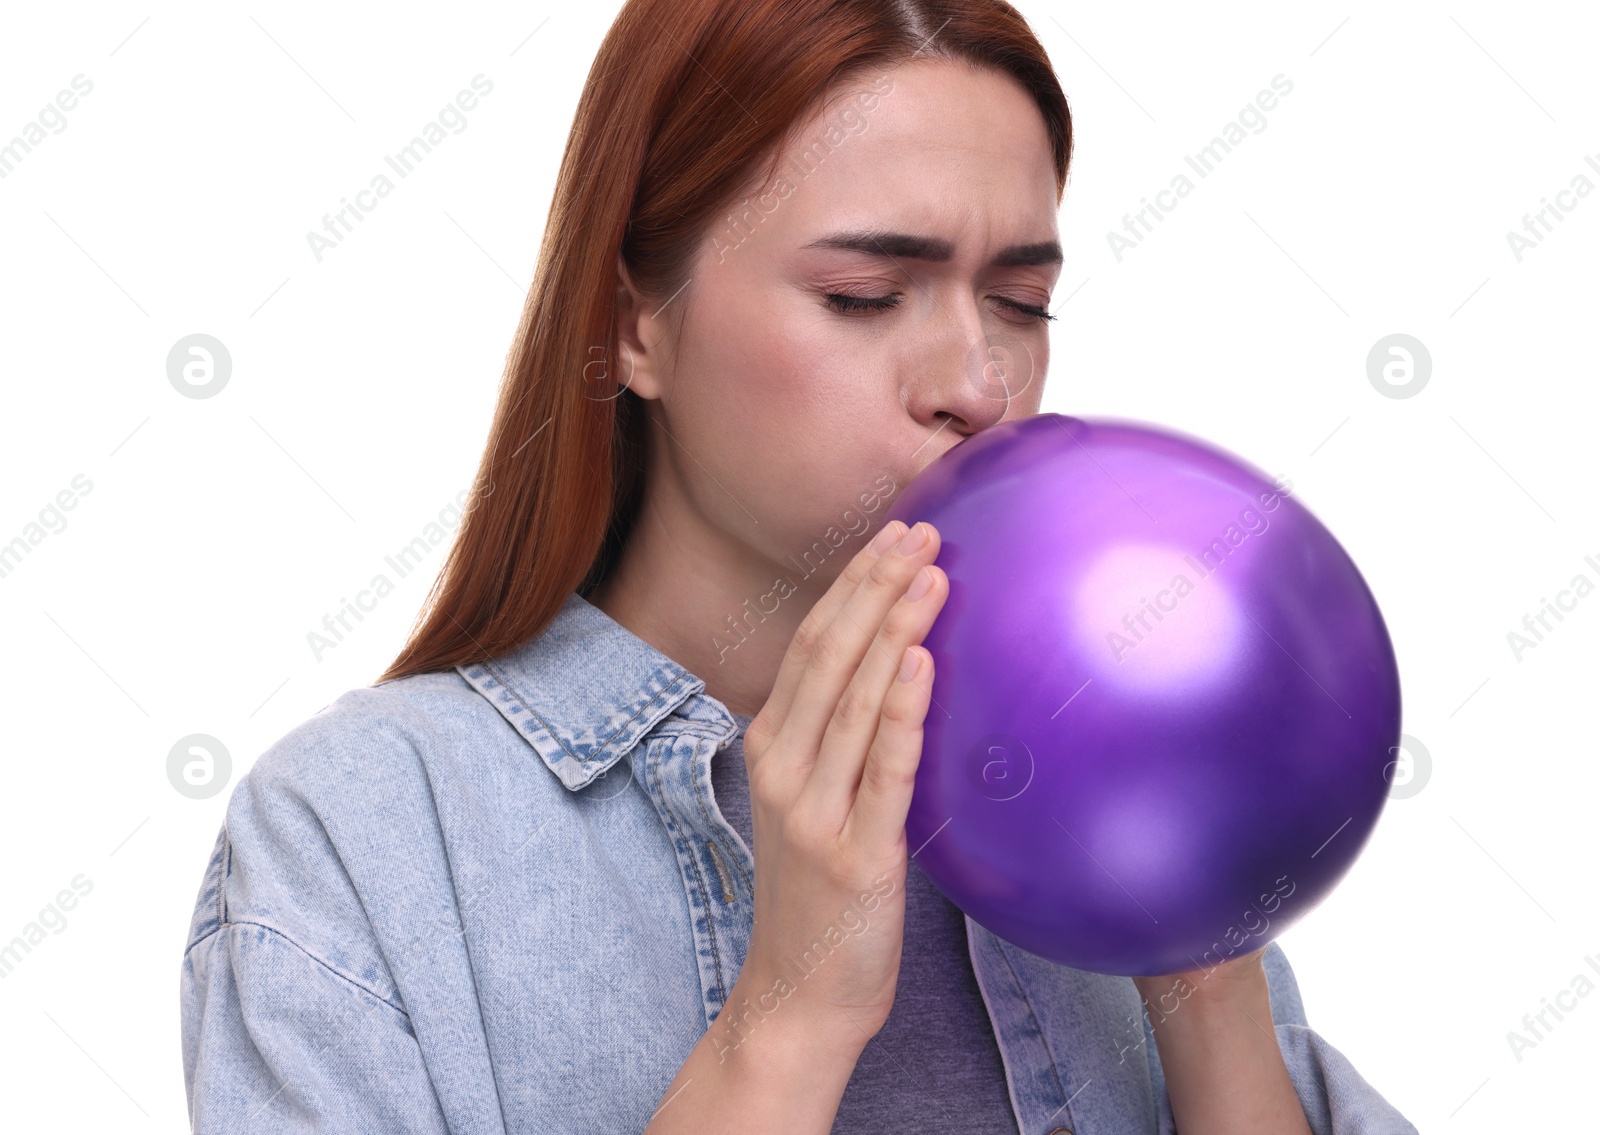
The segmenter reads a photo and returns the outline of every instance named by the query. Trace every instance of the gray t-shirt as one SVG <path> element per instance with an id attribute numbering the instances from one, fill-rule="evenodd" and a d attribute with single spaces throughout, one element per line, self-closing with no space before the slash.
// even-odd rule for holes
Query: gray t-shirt
<path id="1" fill-rule="evenodd" d="M 912 858 L 907 867 L 905 929 L 896 997 L 885 1025 L 866 1045 L 842 1097 L 832 1135 L 914 1130 L 920 1135 L 1017 1135 L 1018 1130 L 1008 1095 L 1003 1065 L 986 1008 L 970 965 L 963 913 L 939 891 Z M 717 808 L 753 850 L 753 839 L 743 738 L 752 717 L 734 714 L 739 730 L 734 742 L 713 756 L 710 769 Z"/>

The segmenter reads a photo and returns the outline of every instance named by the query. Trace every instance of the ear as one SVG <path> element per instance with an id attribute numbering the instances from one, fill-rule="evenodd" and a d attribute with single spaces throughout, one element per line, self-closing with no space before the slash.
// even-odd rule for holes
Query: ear
<path id="1" fill-rule="evenodd" d="M 644 399 L 661 399 L 664 388 L 663 360 L 667 355 L 669 329 L 666 320 L 655 315 L 656 306 L 640 293 L 634 284 L 623 258 L 619 253 L 617 264 L 616 326 L 618 383 Z"/>

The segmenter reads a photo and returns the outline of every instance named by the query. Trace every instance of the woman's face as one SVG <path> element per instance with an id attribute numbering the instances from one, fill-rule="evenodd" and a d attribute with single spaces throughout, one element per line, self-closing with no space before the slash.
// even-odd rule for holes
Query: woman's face
<path id="1" fill-rule="evenodd" d="M 1037 414 L 1048 360 L 1047 321 L 1029 312 L 1048 311 L 1061 269 L 1054 165 L 1046 124 L 1030 96 L 1010 77 L 942 60 L 917 60 L 854 82 L 795 131 L 775 175 L 710 227 L 684 290 L 663 304 L 646 302 L 623 323 L 620 340 L 629 387 L 650 402 L 652 509 L 667 523 L 724 535 L 755 562 L 768 561 L 797 582 L 794 563 L 833 535 L 852 534 L 848 543 L 828 556 L 820 583 L 830 582 L 918 471 L 964 437 L 1003 421 Z"/>

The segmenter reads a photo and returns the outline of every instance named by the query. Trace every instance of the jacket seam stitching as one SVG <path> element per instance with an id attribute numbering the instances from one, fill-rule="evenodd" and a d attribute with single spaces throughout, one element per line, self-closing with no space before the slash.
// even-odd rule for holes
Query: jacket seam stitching
<path id="1" fill-rule="evenodd" d="M 581 764 L 582 759 L 568 747 L 562 738 L 545 718 L 534 709 L 516 686 L 512 685 L 503 674 L 494 667 L 491 662 L 482 662 L 483 669 L 498 681 L 503 689 L 507 690 L 522 709 L 539 722 L 564 753 Z M 479 690 L 480 694 L 487 696 L 486 692 Z"/>
<path id="2" fill-rule="evenodd" d="M 728 996 L 723 986 L 723 974 L 709 894 L 702 871 L 694 854 L 692 845 L 683 832 L 684 825 L 673 811 L 667 799 L 667 795 L 660 782 L 660 771 L 655 761 L 646 759 L 646 777 L 654 777 L 656 797 L 676 830 L 675 834 L 684 841 L 689 850 L 688 858 L 695 875 L 696 881 L 706 902 L 705 914 L 708 938 L 711 946 L 716 974 L 717 992 L 724 1005 Z M 691 908 L 690 917 L 693 926 L 694 912 Z"/>
<path id="3" fill-rule="evenodd" d="M 1015 1070 L 1006 1060 L 1006 1050 L 1002 1039 L 1003 1027 L 997 1016 L 989 993 L 979 972 L 976 943 L 973 931 L 974 923 L 970 916 L 963 914 L 963 920 L 967 947 L 968 963 L 972 970 L 1001 1058 L 1008 1099 L 1019 1131 L 1024 1127 Z"/>
<path id="4" fill-rule="evenodd" d="M 224 827 L 224 839 L 223 854 L 220 861 L 217 885 L 217 904 L 218 926 L 227 925 L 227 920 L 225 894 L 225 884 L 231 872 L 232 845 L 231 838 Z"/>
<path id="5" fill-rule="evenodd" d="M 521 690 L 490 662 L 481 662 L 480 666 L 500 683 L 501 687 L 510 693 L 524 712 L 535 718 L 555 742 L 570 758 L 582 764 L 592 763 L 593 758 L 582 758 L 570 748 L 560 734 L 547 719 L 531 706 Z M 642 705 L 610 735 L 601 742 L 599 748 L 605 749 L 647 710 L 662 700 L 688 675 L 686 671 L 678 674 L 650 700 Z"/>
<path id="6" fill-rule="evenodd" d="M 270 932 L 280 938 L 294 949 L 343 982 L 350 985 L 389 1007 L 409 1020 L 409 1013 L 401 1006 L 395 1004 L 387 998 L 337 969 L 276 928 L 259 921 L 245 919 L 224 923 L 199 938 L 185 950 L 184 958 L 197 947 L 224 930 L 235 927 L 254 926 Z"/>
<path id="7" fill-rule="evenodd" d="M 701 741 L 697 739 L 695 753 L 695 762 L 693 780 L 696 800 L 709 831 L 717 835 L 717 827 L 707 807 L 707 800 L 698 775 L 698 761 Z M 747 888 L 753 893 L 753 884 L 744 869 L 742 860 L 732 854 L 732 847 L 724 840 L 718 839 L 710 845 L 715 849 L 717 843 L 725 844 L 724 850 L 728 852 Z M 724 879 L 724 893 L 732 891 Z"/>
<path id="8" fill-rule="evenodd" d="M 602 743 L 602 748 L 608 746 L 616 737 L 620 735 L 649 709 L 667 697 L 679 683 L 690 676 L 687 671 L 680 671 L 653 697 L 647 702 L 642 705 Z"/>
<path id="9" fill-rule="evenodd" d="M 1070 1101 L 1060 1080 L 1056 1058 L 1050 1046 L 1048 1038 L 1038 1021 L 1025 987 L 1005 952 L 1002 948 L 997 950 L 1020 995 L 1022 1001 L 1027 1011 L 1029 1023 L 1037 1034 L 1048 1058 L 1052 1078 L 1056 1084 L 1059 1098 L 1063 1098 L 1063 1104 L 1051 1117 L 1070 1107 Z"/>

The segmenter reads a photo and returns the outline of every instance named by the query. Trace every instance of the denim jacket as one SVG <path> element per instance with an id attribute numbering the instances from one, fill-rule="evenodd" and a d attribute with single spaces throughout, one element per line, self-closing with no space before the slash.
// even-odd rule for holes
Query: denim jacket
<path id="1" fill-rule="evenodd" d="M 181 966 L 182 1053 L 193 1132 L 384 1132 L 388 1135 L 641 1132 L 686 1056 L 722 1012 L 745 955 L 753 916 L 753 857 L 712 800 L 710 758 L 736 734 L 735 720 L 692 674 L 573 592 L 545 632 L 502 658 L 351 690 L 276 741 L 235 786 L 198 894 Z M 1173 1135 L 1175 1130 L 1149 1022 L 1131 979 L 1076 971 L 1009 945 L 966 918 L 967 948 L 1004 1063 L 1009 1097 L 1021 1135 Z M 1314 1135 L 1415 1135 L 1415 1129 L 1307 1022 L 1294 976 L 1280 946 L 1265 952 L 1276 1037 Z"/>

